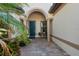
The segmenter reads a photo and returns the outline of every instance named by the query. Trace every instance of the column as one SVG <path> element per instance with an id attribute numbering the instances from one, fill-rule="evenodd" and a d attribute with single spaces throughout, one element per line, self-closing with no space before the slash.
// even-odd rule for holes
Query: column
<path id="1" fill-rule="evenodd" d="M 54 25 L 50 23 L 52 23 L 51 20 L 53 21 L 53 15 L 51 14 L 48 15 L 47 24 L 47 34 L 48 38 L 47 36 L 48 42 L 49 46 L 50 45 L 52 41 L 51 36 L 52 32 L 52 28 L 51 30 L 52 27 L 50 27 Z"/>
<path id="2" fill-rule="evenodd" d="M 47 35 L 48 43 L 50 43 L 50 22 L 48 18 L 47 23 Z"/>

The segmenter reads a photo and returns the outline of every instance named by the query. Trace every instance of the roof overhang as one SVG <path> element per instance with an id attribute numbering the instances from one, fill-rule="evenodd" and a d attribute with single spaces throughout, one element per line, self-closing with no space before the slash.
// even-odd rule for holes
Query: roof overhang
<path id="1" fill-rule="evenodd" d="M 65 5 L 65 3 L 53 3 L 53 4 L 50 8 L 48 12 L 50 13 L 54 13 L 52 14 L 56 13 L 56 12 L 60 7 Z"/>

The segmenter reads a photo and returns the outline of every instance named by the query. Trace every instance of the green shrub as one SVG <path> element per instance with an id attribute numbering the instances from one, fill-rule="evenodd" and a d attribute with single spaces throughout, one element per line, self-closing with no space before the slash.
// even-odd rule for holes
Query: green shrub
<path id="1" fill-rule="evenodd" d="M 13 42 L 8 42 L 8 44 L 7 44 L 9 49 L 12 56 L 15 56 L 20 55 L 20 48 L 18 44 L 19 43 L 15 41 Z"/>
<path id="2" fill-rule="evenodd" d="M 25 44 L 26 45 L 30 44 L 31 42 L 29 39 L 28 34 L 25 30 L 23 33 L 15 38 L 18 42 L 21 42 Z"/>

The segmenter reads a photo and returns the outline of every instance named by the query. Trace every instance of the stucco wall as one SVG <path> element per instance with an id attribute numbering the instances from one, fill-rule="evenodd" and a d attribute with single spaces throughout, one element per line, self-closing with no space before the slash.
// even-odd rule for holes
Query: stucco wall
<path id="1" fill-rule="evenodd" d="M 40 21 L 37 21 L 36 24 L 36 37 L 39 37 L 38 33 L 39 33 L 41 29 L 40 25 Z"/>
<path id="2" fill-rule="evenodd" d="M 79 44 L 79 4 L 67 4 L 54 16 L 53 25 L 53 35 L 57 36 L 58 37 L 62 38 L 68 41 L 72 42 L 76 44 Z M 68 54 L 73 55 L 79 55 L 79 50 L 76 49 L 71 47 L 68 45 L 58 40 L 54 39 L 53 39 L 55 43 L 56 43 L 68 53 Z"/>
<path id="3" fill-rule="evenodd" d="M 43 14 L 39 12 L 34 12 L 30 14 L 28 18 L 29 20 L 40 21 L 44 20 L 45 18 Z"/>

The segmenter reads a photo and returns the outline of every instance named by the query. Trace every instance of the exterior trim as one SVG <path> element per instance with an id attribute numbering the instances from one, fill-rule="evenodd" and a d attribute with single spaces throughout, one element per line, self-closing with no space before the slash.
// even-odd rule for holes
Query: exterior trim
<path id="1" fill-rule="evenodd" d="M 54 35 L 51 35 L 51 37 L 56 38 L 56 39 L 61 41 L 67 44 L 68 45 L 69 45 L 74 48 L 78 50 L 79 50 L 79 45 L 71 42 L 58 37 Z"/>
<path id="2" fill-rule="evenodd" d="M 38 12 L 44 15 L 47 20 L 47 13 L 41 9 L 37 8 L 32 8 L 34 9 L 29 10 L 27 14 L 27 18 L 30 17 L 28 16 L 34 12 Z"/>
<path id="3" fill-rule="evenodd" d="M 62 9 L 66 4 L 67 3 L 54 3 L 50 9 L 49 11 L 50 15 L 52 12 L 53 14 L 54 15 Z"/>

